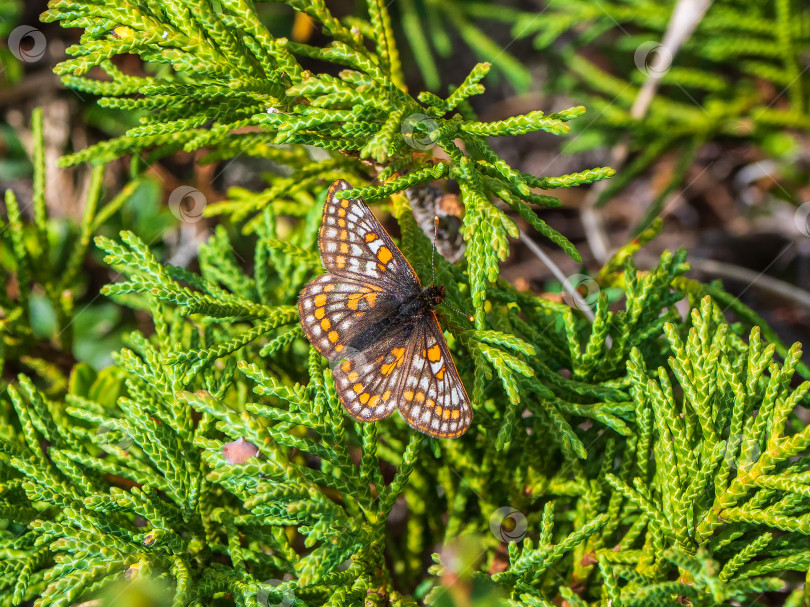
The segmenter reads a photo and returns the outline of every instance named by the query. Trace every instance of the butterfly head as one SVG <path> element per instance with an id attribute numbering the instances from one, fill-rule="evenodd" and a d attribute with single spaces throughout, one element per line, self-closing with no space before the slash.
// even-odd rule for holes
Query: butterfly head
<path id="1" fill-rule="evenodd" d="M 445 298 L 445 289 L 443 285 L 431 285 L 423 290 L 422 297 L 423 301 L 432 309 L 438 306 Z"/>

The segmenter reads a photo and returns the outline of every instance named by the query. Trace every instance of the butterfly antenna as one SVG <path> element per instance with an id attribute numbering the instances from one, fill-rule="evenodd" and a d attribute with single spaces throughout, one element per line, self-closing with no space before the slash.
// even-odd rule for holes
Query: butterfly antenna
<path id="1" fill-rule="evenodd" d="M 432 284 L 435 285 L 435 263 L 436 243 L 438 231 L 439 221 L 439 217 L 436 215 L 434 215 L 434 235 L 432 245 L 432 256 L 431 260 L 432 270 Z"/>
<path id="2" fill-rule="evenodd" d="M 444 301 L 443 305 L 456 312 L 467 319 L 469 322 L 474 323 L 475 321 L 475 317 L 464 312 Z"/>

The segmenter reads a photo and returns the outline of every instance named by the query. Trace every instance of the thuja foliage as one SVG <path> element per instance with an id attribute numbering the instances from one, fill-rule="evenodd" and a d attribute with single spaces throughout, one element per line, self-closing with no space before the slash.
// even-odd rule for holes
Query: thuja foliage
<path id="1" fill-rule="evenodd" d="M 636 270 L 631 255 L 661 228 L 657 224 L 615 255 L 596 277 L 601 286 L 621 290 L 618 302 L 599 295 L 592 323 L 575 308 L 516 289 L 500 277 L 483 249 L 504 253 L 509 216 L 490 200 L 495 194 L 523 217 L 536 217 L 527 203 L 549 201 L 529 189 L 571 185 L 609 174 L 605 170 L 551 179 L 517 174 L 488 151 L 485 135 L 519 133 L 518 119 L 490 127 L 461 116 L 445 118 L 467 93 L 448 97 L 446 113 L 433 112 L 439 99 L 422 95 L 422 111 L 435 122 L 443 158 L 420 154 L 394 140 L 414 135 L 389 116 L 410 102 L 396 77 L 397 57 L 384 4 L 369 1 L 369 19 L 335 20 L 320 2 L 288 2 L 320 23 L 336 41 L 326 48 L 283 42 L 262 28 L 250 4 L 222 3 L 218 13 L 205 3 L 160 2 L 53 3 L 47 16 L 86 30 L 63 72 L 101 65 L 112 81 L 67 77 L 69 83 L 151 112 L 144 129 L 70 157 L 68 163 L 149 150 L 150 158 L 205 144 L 217 159 L 244 152 L 272 159 L 289 171 L 269 177 L 266 192 L 235 191 L 211 210 L 226 220 L 200 249 L 198 272 L 167 264 L 133 231 L 94 240 L 120 278 L 103 289 L 105 297 L 148 314 L 152 326 L 128 334 L 113 366 L 99 373 L 79 364 L 60 387 L 22 369 L 0 394 L 0 605 L 70 606 L 87 600 L 114 606 L 135 595 L 169 606 L 370 605 L 555 605 L 755 604 L 778 600 L 801 604 L 810 557 L 809 431 L 796 415 L 810 384 L 793 382 L 794 373 L 807 376 L 798 345 L 767 344 L 749 312 L 717 288 L 686 279 L 686 252 L 664 253 L 657 268 Z M 412 431 L 397 415 L 372 425 L 352 421 L 336 396 L 329 365 L 303 338 L 295 304 L 298 291 L 320 268 L 316 240 L 326 187 L 336 176 L 368 182 L 377 168 L 377 184 L 359 189 L 370 201 L 384 201 L 398 223 L 401 247 L 427 284 L 431 273 L 431 241 L 416 224 L 403 189 L 440 176 L 461 183 L 468 253 L 458 265 L 436 258 L 436 276 L 453 308 L 476 311 L 474 326 L 449 307 L 441 309 L 449 344 L 476 413 L 471 429 L 458 440 L 434 440 Z M 5 233 L 17 283 L 33 262 L 45 264 L 32 242 L 15 244 L 16 233 L 39 229 L 40 218 L 25 226 L 11 196 L 7 212 L 21 229 Z M 175 67 L 156 76 L 130 76 L 117 71 L 108 58 L 124 51 Z M 351 63 L 353 74 L 302 76 L 296 56 Z M 78 265 L 102 215 L 91 196 L 74 258 Z M 29 310 L 22 291 L 9 291 L 3 310 Z M 253 259 L 239 259 L 233 244 L 250 236 Z M 342 150 L 316 160 L 304 143 Z M 37 283 L 56 294 L 59 277 L 45 276 Z M 370 111 L 381 95 L 397 101 L 378 113 Z M 315 107 L 341 113 L 337 121 L 321 121 Z M 723 310 L 730 305 L 740 322 L 729 324 Z M 691 311 L 683 318 L 675 305 L 682 300 Z M 35 181 L 43 179 L 42 162 L 35 162 Z M 534 115 L 524 125 L 547 124 Z"/>
<path id="2" fill-rule="evenodd" d="M 368 1 L 368 18 L 336 19 L 324 3 L 293 0 L 285 3 L 319 24 L 331 43 L 321 47 L 273 36 L 259 19 L 251 3 L 241 0 L 226 0 L 215 7 L 204 1 L 150 3 L 114 2 L 90 4 L 53 0 L 42 19 L 84 29 L 80 43 L 67 49 L 74 57 L 56 67 L 67 85 L 102 96 L 98 103 L 106 107 L 143 112 L 142 124 L 121 137 L 92 146 L 65 158 L 66 165 L 86 160 L 100 163 L 130 152 L 153 149 L 150 159 L 180 149 L 216 148 L 211 158 L 221 159 L 240 154 L 256 155 L 296 167 L 295 188 L 285 188 L 282 180 L 271 196 L 284 190 L 288 197 L 335 172 L 366 171 L 364 163 L 376 164 L 379 184 L 343 194 L 375 201 L 418 184 L 442 178 L 454 179 L 461 191 L 465 206 L 465 236 L 470 250 L 471 286 L 479 328 L 483 328 L 483 304 L 486 280 L 495 281 L 499 261 L 508 256 L 507 236 L 517 237 L 516 223 L 489 199 L 494 195 L 577 260 L 580 256 L 566 238 L 539 219 L 529 204 L 556 206 L 558 199 L 532 192 L 532 188 L 546 189 L 588 183 L 613 175 L 612 169 L 602 168 L 554 178 L 538 178 L 512 169 L 490 148 L 487 137 L 515 135 L 540 130 L 558 134 L 569 132 L 567 122 L 585 112 L 581 105 L 547 115 L 539 110 L 493 123 L 476 121 L 466 99 L 483 91 L 481 83 L 491 66 L 479 63 L 459 86 L 445 98 L 424 91 L 415 98 L 405 90 L 399 53 L 394 41 L 390 16 L 383 2 Z M 111 57 L 136 53 L 149 62 L 167 65 L 155 76 L 134 76 L 120 72 Z M 304 144 L 335 152 L 326 161 L 306 162 Z M 241 215 L 268 204 L 264 195 L 238 207 Z M 317 74 L 303 66 L 317 60 L 331 68 Z M 441 149 L 447 158 L 439 162 L 422 151 Z M 108 76 L 104 81 L 88 73 L 98 67 Z"/>
<path id="3" fill-rule="evenodd" d="M 295 307 L 261 297 L 291 278 L 272 264 L 249 276 L 235 265 L 221 230 L 201 251 L 201 275 L 160 263 L 138 237 L 124 232 L 120 240 L 96 239 L 124 280 L 106 287 L 106 294 L 150 310 L 155 333 L 132 333 L 115 361 L 122 381 L 115 399 L 92 399 L 92 378 L 76 377 L 66 392 L 51 398 L 23 375 L 6 392 L 15 414 L 4 421 L 0 449 L 3 479 L 2 604 L 15 605 L 38 596 L 38 605 L 70 605 L 85 597 L 111 597 L 156 579 L 173 605 L 384 605 L 443 604 L 447 593 L 488 592 L 488 604 L 549 605 L 558 595 L 575 604 L 713 604 L 754 599 L 767 591 L 783 591 L 792 571 L 804 572 L 810 564 L 807 451 L 810 433 L 792 414 L 810 385 L 790 386 L 801 351 L 794 345 L 780 364 L 756 327 L 748 333 L 728 322 L 700 285 L 684 279 L 684 254 L 665 254 L 657 269 L 639 274 L 625 250 L 599 280 L 623 288 L 625 303 L 612 311 L 602 294 L 593 325 L 564 305 L 524 293 L 499 280 L 490 291 L 486 330 L 455 330 L 455 352 L 465 384 L 470 385 L 477 419 L 462 440 L 425 439 L 396 418 L 377 424 L 354 423 L 337 400 L 328 364 L 301 338 Z M 426 260 L 430 245 L 400 199 L 394 204 L 404 237 Z M 511 528 L 493 514 L 505 506 L 527 518 L 526 529 L 502 552 Z M 237 464 L 223 456 L 223 446 L 240 438 L 258 446 L 259 455 Z M 686 293 L 693 308 L 685 322 L 672 305 Z M 468 573 L 458 566 L 460 551 L 473 547 Z M 444 546 L 429 569 L 425 560 L 438 545 Z"/>
<path id="4" fill-rule="evenodd" d="M 49 386 L 47 391 L 57 393 L 66 387 L 78 351 L 82 351 L 88 337 L 77 332 L 76 313 L 104 316 L 98 305 L 86 298 L 88 277 L 82 272 L 93 235 L 108 222 L 143 184 L 140 179 L 134 180 L 108 200 L 101 189 L 105 166 L 95 167 L 91 172 L 81 218 L 77 226 L 57 225 L 48 215 L 45 200 L 45 160 L 43 140 L 43 118 L 41 110 L 34 110 L 31 123 L 33 150 L 34 177 L 31 200 L 19 200 L 12 189 L 5 192 L 5 218 L 0 221 L 0 274 L 4 288 L 0 294 L 0 368 L 4 382 L 20 372 L 38 375 Z M 85 329 L 87 324 L 79 321 L 79 329 Z"/>

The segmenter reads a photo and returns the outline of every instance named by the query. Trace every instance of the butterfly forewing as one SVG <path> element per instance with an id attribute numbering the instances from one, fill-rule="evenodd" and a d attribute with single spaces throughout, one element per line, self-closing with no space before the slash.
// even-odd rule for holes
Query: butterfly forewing
<path id="1" fill-rule="evenodd" d="M 429 435 L 445 438 L 457 437 L 465 432 L 472 420 L 472 411 L 470 402 L 448 349 L 441 329 L 435 315 L 431 313 L 418 327 L 416 335 L 412 336 L 413 353 L 409 362 L 410 367 L 404 377 L 398 406 L 402 415 L 409 425 Z"/>
<path id="2" fill-rule="evenodd" d="M 336 275 L 371 283 L 382 288 L 402 295 L 417 294 L 420 290 L 419 280 L 411 266 L 365 203 L 359 199 L 338 200 L 336 193 L 352 188 L 345 180 L 338 180 L 330 188 L 324 209 L 319 237 L 322 262 L 326 270 Z"/>

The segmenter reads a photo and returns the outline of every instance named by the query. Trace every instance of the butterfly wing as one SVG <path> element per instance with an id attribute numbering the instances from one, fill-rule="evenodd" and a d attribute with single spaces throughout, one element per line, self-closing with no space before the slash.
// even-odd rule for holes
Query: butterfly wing
<path id="1" fill-rule="evenodd" d="M 351 416 L 360 421 L 372 421 L 381 419 L 387 416 L 396 408 L 399 396 L 399 388 L 403 382 L 408 360 L 412 353 L 414 345 L 408 338 L 413 327 L 403 326 L 385 336 L 371 347 L 362 351 L 353 351 L 349 349 L 333 368 L 333 374 L 338 395 Z"/>
<path id="2" fill-rule="evenodd" d="M 436 316 L 432 313 L 417 325 L 411 338 L 411 351 L 407 368 L 401 379 L 403 383 L 398 391 L 399 397 L 398 406 L 401 414 L 410 426 L 433 437 L 442 438 L 458 437 L 466 431 L 472 420 L 472 410 L 470 402 L 456 368 Z"/>
<path id="3" fill-rule="evenodd" d="M 389 313 L 396 302 L 392 294 L 384 291 L 374 284 L 352 280 L 331 274 L 324 274 L 309 282 L 299 296 L 298 308 L 302 326 L 309 340 L 323 356 L 332 361 L 348 354 L 347 349 L 355 336 L 362 332 Z"/>
<path id="4" fill-rule="evenodd" d="M 372 284 L 396 295 L 401 301 L 421 290 L 420 283 L 415 271 L 362 199 L 338 200 L 336 193 L 353 188 L 344 180 L 338 180 L 330 187 L 324 208 L 319 237 L 321 256 L 324 267 L 330 273 L 350 279 Z"/>
<path id="5" fill-rule="evenodd" d="M 470 404 L 434 313 L 416 322 L 394 326 L 387 322 L 394 317 L 400 304 L 419 295 L 421 286 L 413 269 L 363 201 L 359 199 L 337 200 L 336 193 L 352 187 L 341 179 L 331 186 L 325 204 L 319 238 L 322 261 L 327 273 L 313 280 L 303 289 L 299 298 L 299 309 L 302 325 L 311 343 L 331 362 L 338 395 L 350 414 L 360 421 L 381 420 L 398 407 L 406 421 L 414 428 L 435 437 L 458 437 L 469 427 L 472 417 Z M 365 339 L 385 327 L 373 341 Z"/>

